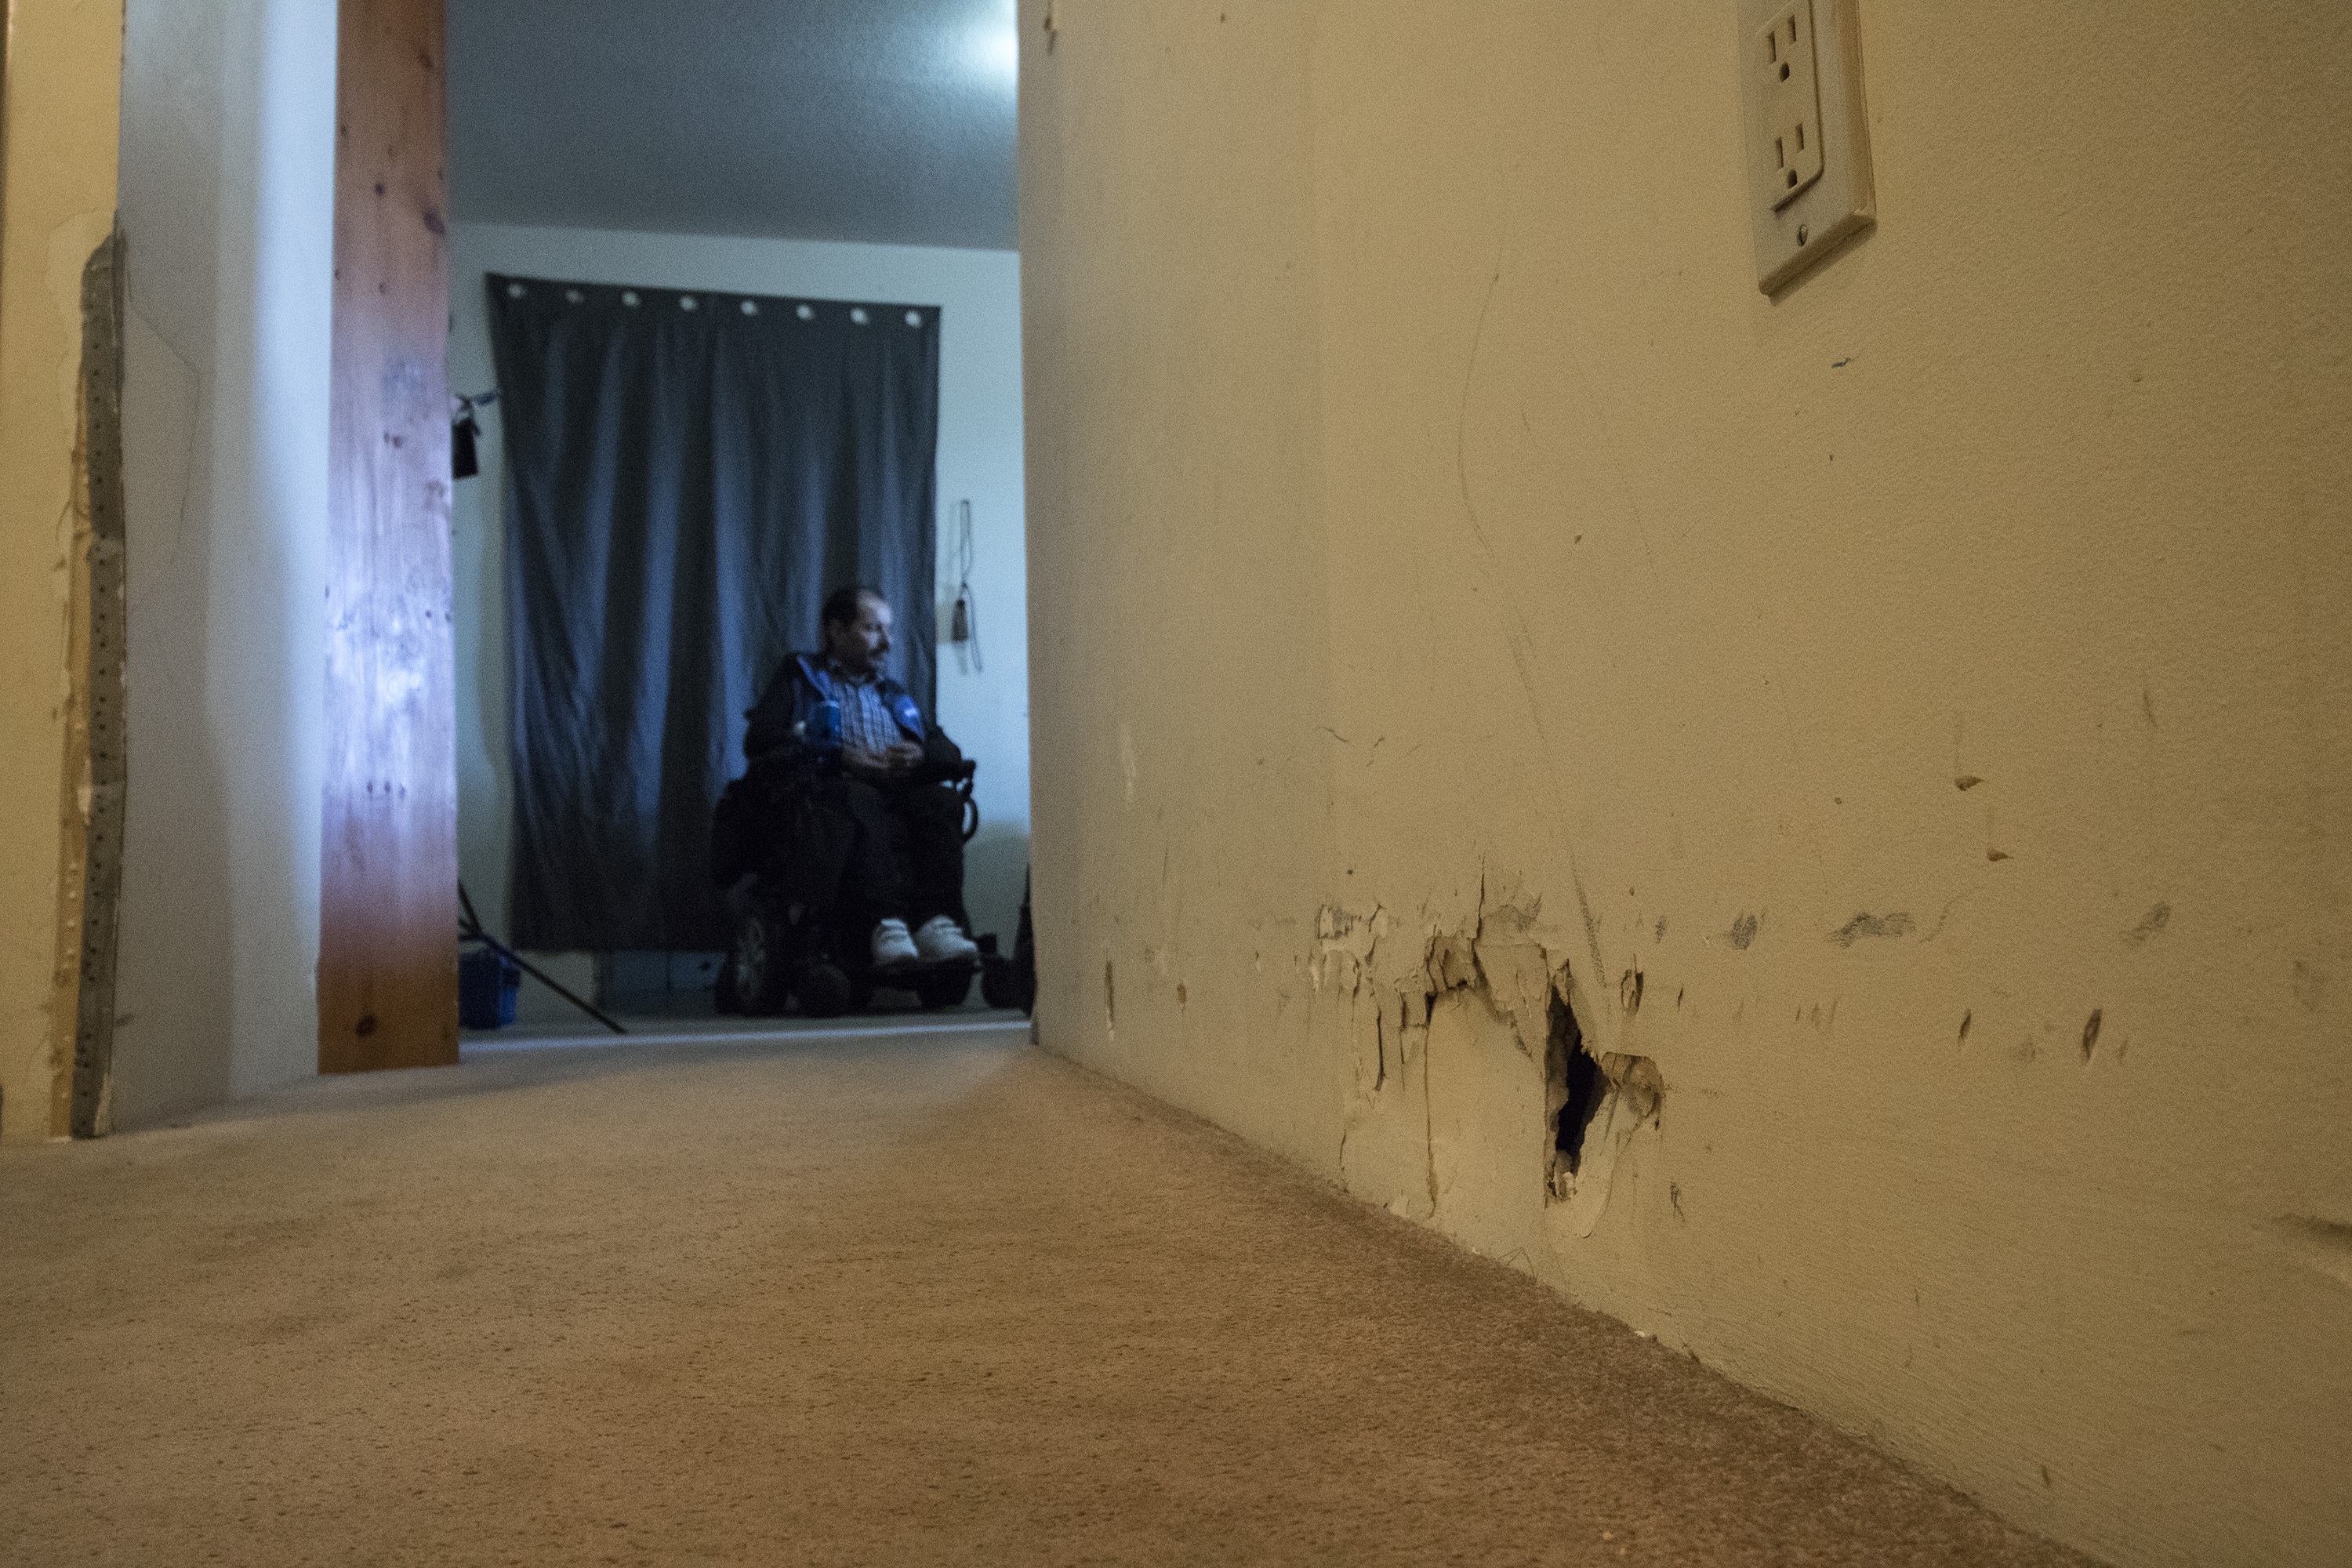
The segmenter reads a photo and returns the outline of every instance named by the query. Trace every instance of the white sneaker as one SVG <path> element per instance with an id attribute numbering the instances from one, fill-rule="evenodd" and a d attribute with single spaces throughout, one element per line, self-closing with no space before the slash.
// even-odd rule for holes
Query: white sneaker
<path id="1" fill-rule="evenodd" d="M 964 935 L 955 921 L 949 916 L 940 915 L 927 921 L 914 935 L 915 947 L 923 960 L 932 962 L 957 960 L 968 961 L 979 957 L 978 946 Z"/>
<path id="2" fill-rule="evenodd" d="M 918 962 L 920 956 L 903 920 L 894 917 L 881 920 L 874 930 L 871 941 L 872 961 L 877 967 L 888 967 Z"/>

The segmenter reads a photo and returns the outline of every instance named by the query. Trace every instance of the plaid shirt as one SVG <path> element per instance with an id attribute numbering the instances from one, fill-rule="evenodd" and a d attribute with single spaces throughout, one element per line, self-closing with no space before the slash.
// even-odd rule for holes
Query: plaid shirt
<path id="1" fill-rule="evenodd" d="M 862 677 L 852 676 L 830 662 L 827 668 L 841 709 L 842 742 L 846 760 L 856 764 L 878 766 L 890 747 L 907 739 L 879 692 L 879 677 L 872 671 Z"/>

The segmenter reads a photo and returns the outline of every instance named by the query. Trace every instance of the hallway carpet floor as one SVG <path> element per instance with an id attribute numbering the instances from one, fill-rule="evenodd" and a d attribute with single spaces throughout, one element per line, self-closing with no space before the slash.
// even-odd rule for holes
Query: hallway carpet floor
<path id="1" fill-rule="evenodd" d="M 0 1152 L 0 1559 L 9 1563 L 1664 1563 L 2038 1564 L 2079 1562 L 1820 1426 L 1433 1236 L 1360 1205 L 1223 1133 L 1029 1047 L 1015 1028 L 478 1051 L 458 1068 L 320 1081 L 147 1131 Z"/>

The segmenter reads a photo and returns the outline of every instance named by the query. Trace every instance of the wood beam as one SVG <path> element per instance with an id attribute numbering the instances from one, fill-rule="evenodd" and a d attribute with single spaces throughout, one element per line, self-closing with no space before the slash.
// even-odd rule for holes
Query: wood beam
<path id="1" fill-rule="evenodd" d="M 340 11 L 327 666 L 327 751 L 319 980 L 320 1070 L 333 1072 L 451 1064 L 457 1061 L 456 801 L 448 404 L 445 363 L 448 323 L 442 0 L 341 0 Z"/>

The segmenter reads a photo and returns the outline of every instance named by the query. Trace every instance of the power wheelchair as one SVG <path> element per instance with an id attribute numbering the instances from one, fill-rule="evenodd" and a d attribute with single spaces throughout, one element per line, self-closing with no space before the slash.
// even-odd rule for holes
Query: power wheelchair
<path id="1" fill-rule="evenodd" d="M 870 960 L 870 925 L 842 893 L 848 843 L 823 797 L 830 775 L 762 757 L 726 787 L 714 812 L 712 869 L 734 922 L 732 945 L 718 973 L 717 1005 L 720 1011 L 769 1016 L 795 1002 L 805 1016 L 828 1017 L 869 1007 L 877 989 L 910 992 L 926 1010 L 952 1007 L 966 1001 L 974 974 L 982 974 L 983 995 L 992 1006 L 1019 1005 L 1019 989 L 1009 960 L 998 956 L 993 934 L 979 936 L 979 959 L 927 961 L 877 969 Z M 961 797 L 961 837 L 968 844 L 980 826 L 973 788 L 976 763 L 966 759 L 944 782 Z"/>

